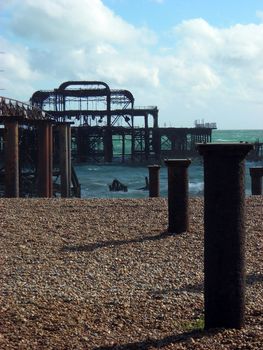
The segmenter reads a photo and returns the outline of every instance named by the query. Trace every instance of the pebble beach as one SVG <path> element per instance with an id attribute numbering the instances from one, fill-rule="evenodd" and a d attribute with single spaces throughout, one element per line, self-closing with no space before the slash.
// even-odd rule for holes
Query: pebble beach
<path id="1" fill-rule="evenodd" d="M 1 239 L 0 252 L 1 276 L 0 299 L 0 349 L 72 350 L 79 349 L 239 349 L 263 349 L 263 196 L 246 197 L 246 325 L 242 330 L 228 329 L 204 330 L 203 269 L 203 198 L 190 198 L 190 227 L 189 232 L 174 236 L 166 234 L 167 224 L 167 198 L 134 199 L 0 199 L 0 234 Z"/>

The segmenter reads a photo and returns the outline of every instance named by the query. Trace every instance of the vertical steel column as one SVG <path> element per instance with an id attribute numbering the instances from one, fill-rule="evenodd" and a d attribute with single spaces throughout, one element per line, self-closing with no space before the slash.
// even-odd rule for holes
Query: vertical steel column
<path id="1" fill-rule="evenodd" d="M 82 135 L 82 131 L 81 127 L 77 127 L 76 131 L 77 143 L 77 159 L 79 162 L 83 161 L 83 150 L 84 146 L 83 148 Z"/>
<path id="2" fill-rule="evenodd" d="M 245 206 L 244 183 L 245 170 L 244 159 L 247 153 L 254 147 L 250 144 L 198 144 L 199 153 L 204 157 L 204 223 L 205 227 L 204 242 L 204 267 L 205 279 L 204 283 L 205 303 L 205 329 L 218 327 L 231 328 L 241 328 L 244 324 L 245 292 L 245 238 L 244 215 Z"/>
<path id="3" fill-rule="evenodd" d="M 159 197 L 160 195 L 160 187 L 159 176 L 160 166 L 158 165 L 150 165 L 148 166 L 149 172 L 149 197 Z"/>
<path id="4" fill-rule="evenodd" d="M 164 161 L 168 169 L 168 232 L 173 233 L 181 233 L 187 231 L 189 227 L 188 210 L 188 168 L 191 163 L 191 159 L 169 159 Z"/>
<path id="5" fill-rule="evenodd" d="M 112 136 L 112 131 L 110 126 L 107 126 L 104 131 L 103 146 L 104 144 L 104 161 L 107 162 L 112 162 L 113 154 Z"/>
<path id="6" fill-rule="evenodd" d="M 152 146 L 155 154 L 155 158 L 158 162 L 160 160 L 161 156 L 161 136 L 158 128 L 153 128 L 152 133 Z"/>
<path id="7" fill-rule="evenodd" d="M 51 142 L 50 138 L 51 138 L 50 124 L 47 122 L 40 122 L 38 129 L 38 185 L 39 197 L 48 197 L 48 198 L 52 196 L 51 190 L 52 172 L 52 164 L 51 158 L 52 160 L 51 147 Z"/>
<path id="8" fill-rule="evenodd" d="M 134 128 L 132 128 L 131 137 L 131 160 L 134 161 L 135 159 L 135 132 Z"/>
<path id="9" fill-rule="evenodd" d="M 6 131 L 5 154 L 5 197 L 19 197 L 19 149 L 18 144 L 19 134 L 18 121 L 6 121 L 5 124 Z"/>
<path id="10" fill-rule="evenodd" d="M 67 128 L 68 148 L 68 166 L 69 188 L 69 196 L 71 196 L 71 189 L 72 171 L 71 154 L 71 150 L 72 146 L 71 142 L 72 138 L 71 137 L 71 127 L 70 123 L 67 124 Z"/>
<path id="11" fill-rule="evenodd" d="M 53 197 L 53 128 L 52 124 L 48 124 L 49 134 L 49 197 Z"/>
<path id="12" fill-rule="evenodd" d="M 158 111 L 156 111 L 153 115 L 153 128 L 158 128 Z"/>
<path id="13" fill-rule="evenodd" d="M 145 121 L 145 126 L 144 141 L 145 147 L 144 151 L 145 155 L 145 159 L 148 160 L 149 156 L 150 149 L 149 134 L 148 116 L 148 115 L 147 113 L 144 117 Z"/>
<path id="14" fill-rule="evenodd" d="M 123 131 L 122 138 L 122 161 L 124 164 L 125 160 L 125 134 Z"/>
<path id="15" fill-rule="evenodd" d="M 59 130 L 59 140 L 60 138 L 59 147 L 60 171 L 61 177 L 61 197 L 66 198 L 70 197 L 70 188 L 71 180 L 70 175 L 71 171 L 70 166 L 70 144 L 69 140 L 70 130 L 69 132 L 70 127 L 68 124 L 64 123 L 58 126 Z"/>
<path id="16" fill-rule="evenodd" d="M 262 181 L 263 171 L 263 167 L 256 167 L 254 168 L 250 168 L 251 184 L 251 191 L 252 195 L 262 195 Z"/>
<path id="17" fill-rule="evenodd" d="M 134 121 L 134 117 L 135 116 L 131 115 L 131 160 L 134 161 L 135 159 L 135 136 Z"/>

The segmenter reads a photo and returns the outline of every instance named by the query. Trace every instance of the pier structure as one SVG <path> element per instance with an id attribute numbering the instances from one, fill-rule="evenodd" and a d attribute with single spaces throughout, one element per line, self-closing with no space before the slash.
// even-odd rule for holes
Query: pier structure
<path id="1" fill-rule="evenodd" d="M 64 128 L 66 131 L 66 135 L 70 135 L 70 126 L 64 124 L 59 122 L 51 115 L 34 106 L 12 99 L 4 97 L 0 97 L 0 196 L 11 197 L 22 197 L 26 196 L 43 197 L 53 197 L 55 192 L 60 192 L 61 196 L 68 197 L 71 195 L 70 190 L 71 168 L 70 159 L 71 158 L 69 137 L 65 137 Z M 54 190 L 54 172 L 56 166 L 56 177 L 60 176 L 60 183 Z M 54 147 L 55 143 L 54 131 L 59 135 L 60 147 Z M 59 159 L 60 163 L 56 164 L 55 158 Z M 67 185 L 67 191 L 63 190 Z M 65 157 L 66 161 L 62 162 Z"/>
<path id="2" fill-rule="evenodd" d="M 34 138 L 34 143 L 39 145 L 35 149 L 38 153 L 35 158 L 34 171 L 36 177 L 37 189 L 38 195 L 42 197 L 50 197 L 52 190 L 52 124 L 56 122 L 53 117 L 39 109 L 18 101 L 7 98 L 0 97 L 0 116 L 1 130 L 0 134 L 1 172 L 1 179 L 2 191 L 6 197 L 19 197 L 24 186 L 23 179 L 26 170 L 32 172 L 32 168 L 28 166 L 30 155 L 32 152 L 26 152 L 27 142 L 23 142 L 23 139 L 29 140 L 28 134 Z M 22 147 L 19 146 L 23 143 Z"/>
<path id="3" fill-rule="evenodd" d="M 247 160 L 256 161 L 258 161 L 263 160 L 263 142 L 260 142 L 259 140 L 253 143 L 254 147 L 252 151 L 250 151 L 247 157 Z"/>
<path id="4" fill-rule="evenodd" d="M 196 125 L 192 128 L 160 128 L 158 124 L 158 110 L 157 106 L 138 107 L 134 105 L 135 100 L 133 95 L 130 91 L 123 89 L 111 89 L 105 82 L 97 81 L 69 81 L 63 83 L 56 89 L 46 91 L 42 90 L 36 91 L 31 98 L 32 105 L 44 110 L 53 116 L 59 122 L 71 122 L 72 155 L 78 162 L 95 161 L 112 162 L 114 158 L 121 161 L 144 162 L 159 161 L 164 157 L 185 156 L 197 154 L 195 146 L 196 142 L 211 142 L 212 130 L 216 128 L 215 123 L 200 125 Z"/>

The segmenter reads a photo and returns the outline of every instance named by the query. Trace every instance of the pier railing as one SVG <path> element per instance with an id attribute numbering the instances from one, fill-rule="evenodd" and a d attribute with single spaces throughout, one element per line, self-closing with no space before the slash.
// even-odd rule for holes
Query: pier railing
<path id="1" fill-rule="evenodd" d="M 198 128 L 204 128 L 217 129 L 217 124 L 214 122 L 210 122 L 210 123 L 208 122 L 206 123 L 202 121 L 203 122 L 201 122 L 197 120 L 195 122 L 195 127 Z"/>
<path id="2" fill-rule="evenodd" d="M 45 112 L 38 108 L 26 103 L 13 99 L 5 97 L 0 96 L 0 117 L 20 117 L 21 119 L 30 120 L 46 120 L 55 121 L 53 117 L 49 114 Z"/>

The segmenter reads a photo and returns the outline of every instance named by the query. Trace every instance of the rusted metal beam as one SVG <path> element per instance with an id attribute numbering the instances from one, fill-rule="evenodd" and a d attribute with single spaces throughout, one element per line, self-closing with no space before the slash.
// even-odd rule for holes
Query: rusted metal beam
<path id="1" fill-rule="evenodd" d="M 53 197 L 53 126 L 50 122 L 48 125 L 49 141 L 49 178 L 49 197 Z"/>
<path id="2" fill-rule="evenodd" d="M 58 125 L 59 131 L 59 153 L 60 163 L 61 185 L 61 197 L 67 198 L 70 197 L 71 174 L 71 151 L 70 147 L 71 142 L 70 141 L 71 137 L 70 130 L 70 125 L 65 123 Z"/>
<path id="3" fill-rule="evenodd" d="M 122 163 L 126 162 L 125 161 L 125 134 L 123 131 L 122 136 Z"/>
<path id="4" fill-rule="evenodd" d="M 5 121 L 5 131 L 6 129 L 5 138 L 6 138 L 5 143 L 5 197 L 19 197 L 19 145 L 18 147 L 19 134 L 18 121 Z"/>
<path id="5" fill-rule="evenodd" d="M 47 122 L 39 124 L 38 129 L 38 192 L 40 197 L 52 197 L 52 183 L 51 185 L 52 179 L 52 146 L 51 148 L 52 140 L 52 126 Z"/>

